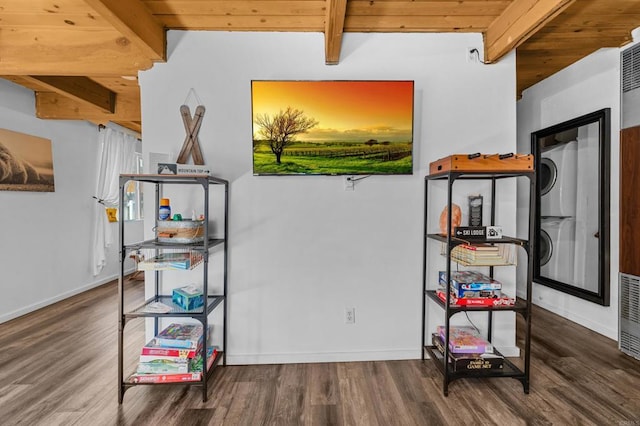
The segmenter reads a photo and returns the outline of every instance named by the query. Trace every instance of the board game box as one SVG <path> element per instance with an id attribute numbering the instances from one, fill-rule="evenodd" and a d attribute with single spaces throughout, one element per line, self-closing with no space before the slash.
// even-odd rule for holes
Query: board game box
<path id="1" fill-rule="evenodd" d="M 172 323 L 157 335 L 154 340 L 155 344 L 166 347 L 183 348 L 189 349 L 198 347 L 199 342 L 201 338 L 203 330 L 202 324 L 188 324 Z"/>
<path id="2" fill-rule="evenodd" d="M 502 355 L 494 353 L 470 354 L 461 354 L 449 353 L 449 361 L 454 371 L 477 371 L 496 370 L 503 369 L 504 363 L 504 358 Z M 432 344 L 444 357 L 444 343 L 438 334 L 434 333 L 432 335 Z"/>
<path id="3" fill-rule="evenodd" d="M 492 344 L 481 337 L 477 330 L 471 326 L 450 326 L 449 333 L 449 349 L 452 353 L 461 354 L 461 353 L 472 354 L 493 353 L 494 349 Z M 441 337 L 442 341 L 445 341 L 445 326 L 437 326 L 437 334 Z"/>
<path id="4" fill-rule="evenodd" d="M 499 281 L 493 279 L 477 271 L 452 271 L 450 274 L 450 282 L 453 295 L 458 298 L 473 297 L 500 297 L 502 285 Z M 441 285 L 446 285 L 446 271 L 439 271 L 439 281 Z"/>

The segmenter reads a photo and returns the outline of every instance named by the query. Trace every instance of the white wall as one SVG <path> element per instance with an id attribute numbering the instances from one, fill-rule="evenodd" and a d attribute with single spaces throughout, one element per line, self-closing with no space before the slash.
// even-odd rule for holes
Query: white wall
<path id="1" fill-rule="evenodd" d="M 610 193 L 610 258 L 611 306 L 605 307 L 592 303 L 538 284 L 534 285 L 534 303 L 611 338 L 617 339 L 618 316 L 619 228 L 618 214 L 619 206 L 619 176 L 617 172 L 619 163 L 620 89 L 619 49 L 602 49 L 526 90 L 518 104 L 518 150 L 522 152 L 530 152 L 530 136 L 533 132 L 570 119 L 604 108 L 611 108 L 611 185 L 608 189 Z M 524 226 L 523 215 L 519 214 L 519 227 Z M 519 205 L 525 201 L 519 197 Z"/>
<path id="2" fill-rule="evenodd" d="M 119 269 L 116 246 L 109 253 L 109 263 L 99 276 L 92 276 L 90 267 L 92 212 L 98 149 L 98 131 L 96 126 L 83 121 L 63 121 L 41 120 L 35 117 L 34 96 L 32 91 L 0 78 L 0 128 L 50 139 L 52 144 L 55 178 L 55 192 L 49 193 L 0 191 L 0 223 L 2 227 L 0 242 L 0 270 L 2 274 L 2 296 L 0 300 L 0 323 L 11 319 L 109 281 L 117 276 Z"/>
<path id="3" fill-rule="evenodd" d="M 140 74 L 145 153 L 177 153 L 186 137 L 179 110 L 192 87 L 207 109 L 199 136 L 206 162 L 217 175 L 231 181 L 228 357 L 231 363 L 259 363 L 416 358 L 420 356 L 423 181 L 429 162 L 456 152 L 514 152 L 516 143 L 515 64 L 512 54 L 491 67 L 465 61 L 469 46 L 483 47 L 480 34 L 345 34 L 339 66 L 324 65 L 324 35 L 311 33 L 230 33 L 169 31 L 168 38 L 169 61 Z M 358 182 L 354 192 L 344 192 L 342 176 L 260 177 L 252 175 L 252 150 L 250 86 L 251 79 L 283 79 L 306 80 L 390 79 L 415 80 L 414 175 L 370 177 Z M 499 344 L 510 353 L 514 348 L 514 316 L 507 313 L 499 325 Z M 515 229 L 515 185 L 512 198 L 506 194 L 507 209 L 502 224 Z M 356 308 L 356 325 L 344 324 L 344 307 Z M 172 208 L 190 211 L 187 201 L 172 198 Z M 432 213 L 438 215 L 444 204 L 443 197 L 434 205 Z M 154 207 L 147 203 L 145 217 L 153 217 Z M 430 305 L 441 323 L 443 313 Z M 193 112 L 196 103 L 192 95 L 189 104 Z"/>

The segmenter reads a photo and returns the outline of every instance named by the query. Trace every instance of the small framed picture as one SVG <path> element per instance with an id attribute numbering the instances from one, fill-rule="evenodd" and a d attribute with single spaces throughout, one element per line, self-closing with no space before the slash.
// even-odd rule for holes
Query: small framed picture
<path id="1" fill-rule="evenodd" d="M 483 199 L 482 195 L 468 195 L 469 217 L 469 226 L 482 226 L 482 219 Z"/>

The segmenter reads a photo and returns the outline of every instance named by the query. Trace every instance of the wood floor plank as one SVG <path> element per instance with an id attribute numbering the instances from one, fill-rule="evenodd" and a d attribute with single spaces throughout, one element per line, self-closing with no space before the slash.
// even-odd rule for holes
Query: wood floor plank
<path id="1" fill-rule="evenodd" d="M 65 412 L 57 411 L 54 415 L 50 416 L 45 420 L 36 422 L 31 424 L 38 426 L 64 426 L 71 425 L 77 423 L 82 416 L 83 416 L 83 412 Z"/>
<path id="2" fill-rule="evenodd" d="M 379 423 L 389 425 L 393 424 L 404 425 L 412 424 L 415 420 L 410 417 L 410 412 L 396 386 L 395 382 L 392 378 L 387 363 L 373 362 L 363 363 L 367 370 L 367 376 L 373 378 L 373 380 L 367 380 L 371 402 L 373 406 Z"/>
<path id="3" fill-rule="evenodd" d="M 310 377 L 308 382 L 309 402 L 311 406 L 319 405 L 324 406 L 335 406 L 338 402 L 339 394 L 336 364 L 328 363 L 317 363 L 308 365 Z"/>
<path id="4" fill-rule="evenodd" d="M 402 399 L 405 403 L 405 407 L 414 424 L 441 424 L 444 420 L 439 414 L 434 404 L 425 388 L 421 386 L 416 386 L 416 377 L 421 377 L 424 370 L 421 365 L 399 361 L 393 361 L 388 363 L 388 369 Z"/>
<path id="5" fill-rule="evenodd" d="M 305 418 L 305 408 L 309 406 L 309 391 L 308 380 L 310 368 L 308 364 L 294 364 L 289 368 L 283 369 L 279 377 L 276 382 L 276 391 L 272 416 L 269 422 L 275 424 L 286 424 L 299 425 L 304 424 Z"/>
<path id="6" fill-rule="evenodd" d="M 244 425 L 248 426 L 262 423 L 259 419 L 268 419 L 271 413 L 268 411 L 268 407 L 260 406 L 261 395 L 263 398 L 268 390 L 273 391 L 273 387 L 267 382 L 266 386 L 264 380 L 257 382 L 250 382 L 246 380 L 238 383 L 235 392 L 235 396 L 230 407 L 228 414 L 224 421 L 230 424 Z"/>
<path id="7" fill-rule="evenodd" d="M 117 403 L 117 292 L 115 283 L 111 283 L 0 325 L 0 424 L 5 425 L 206 425 L 436 425 L 609 425 L 640 424 L 640 361 L 621 353 L 613 341 L 537 307 L 533 310 L 530 394 L 524 394 L 521 382 L 511 379 L 462 379 L 450 383 L 448 398 L 442 394 L 442 376 L 429 360 L 235 366 L 217 368 L 209 384 L 209 400 L 203 404 L 200 388 L 181 386 L 137 386 L 126 391 L 123 405 Z M 125 371 L 134 371 L 140 346 L 144 343 L 144 320 L 127 323 L 125 344 L 126 362 Z M 131 306 L 144 300 L 142 283 L 131 283 L 126 290 Z M 517 341 L 522 343 L 523 321 L 517 321 Z"/>
<path id="8" fill-rule="evenodd" d="M 308 414 L 305 418 L 304 424 L 308 426 L 333 426 L 343 424 L 340 422 L 341 414 L 337 405 L 321 405 L 317 404 L 309 407 L 308 410 Z"/>
<path id="9" fill-rule="evenodd" d="M 366 385 L 362 379 L 348 377 L 339 379 L 342 414 L 342 418 L 340 420 L 340 424 L 349 425 L 370 425 L 372 426 L 379 425 L 375 413 L 374 413 L 369 399 Z"/>

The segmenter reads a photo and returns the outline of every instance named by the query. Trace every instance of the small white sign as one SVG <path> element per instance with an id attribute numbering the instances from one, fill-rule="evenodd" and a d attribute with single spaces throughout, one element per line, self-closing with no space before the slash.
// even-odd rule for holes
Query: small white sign
<path id="1" fill-rule="evenodd" d="M 160 174 L 180 175 L 187 174 L 202 174 L 209 175 L 211 174 L 210 167 L 206 165 L 192 165 L 188 164 L 168 163 L 158 163 L 157 168 L 157 173 Z"/>

